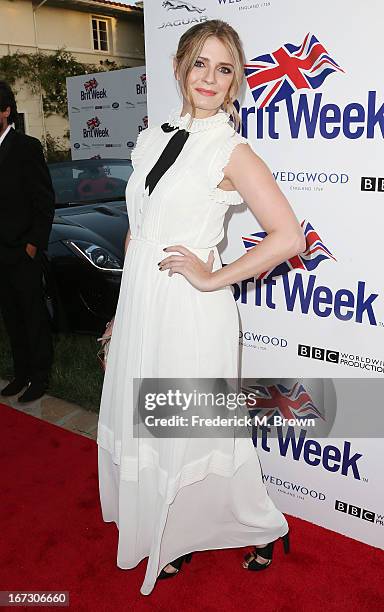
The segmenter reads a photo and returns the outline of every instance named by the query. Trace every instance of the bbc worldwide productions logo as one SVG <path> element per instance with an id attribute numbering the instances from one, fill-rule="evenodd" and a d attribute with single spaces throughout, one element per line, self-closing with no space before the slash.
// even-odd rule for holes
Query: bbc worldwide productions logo
<path id="1" fill-rule="evenodd" d="M 320 361 L 352 367 L 377 372 L 384 373 L 384 360 L 364 355 L 358 355 L 316 346 L 298 344 L 298 349 L 297 353 L 299 357 L 314 359 Z"/>
<path id="2" fill-rule="evenodd" d="M 367 191 L 371 192 L 373 191 L 384 192 L 384 177 L 361 177 L 361 191 Z"/>
<path id="3" fill-rule="evenodd" d="M 325 348 L 299 344 L 298 347 L 298 356 L 310 358 L 322 361 L 325 361 L 333 363 L 339 363 L 340 353 L 337 351 Z"/>
<path id="4" fill-rule="evenodd" d="M 335 500 L 335 510 L 343 512 L 350 515 L 370 522 L 375 523 L 376 516 L 375 512 L 362 508 L 352 504 L 349 504 L 343 501 L 339 500 Z"/>

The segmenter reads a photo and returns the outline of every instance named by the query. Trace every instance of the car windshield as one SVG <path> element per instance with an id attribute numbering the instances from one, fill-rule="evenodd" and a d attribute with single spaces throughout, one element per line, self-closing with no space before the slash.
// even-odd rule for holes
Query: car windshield
<path id="1" fill-rule="evenodd" d="M 95 202 L 103 202 L 121 200 L 125 200 L 125 189 L 130 175 L 133 169 L 130 160 L 94 159 L 52 163 L 49 167 L 55 192 L 56 207 L 72 204 L 87 204 Z"/>

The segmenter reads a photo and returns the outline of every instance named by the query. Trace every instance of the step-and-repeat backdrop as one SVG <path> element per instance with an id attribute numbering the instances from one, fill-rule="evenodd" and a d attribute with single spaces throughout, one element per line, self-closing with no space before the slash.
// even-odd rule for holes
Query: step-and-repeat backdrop
<path id="1" fill-rule="evenodd" d="M 172 69 L 172 58 L 181 35 L 192 25 L 214 18 L 229 22 L 240 34 L 246 55 L 245 86 L 238 99 L 243 135 L 269 166 L 304 228 L 308 250 L 275 269 L 233 286 L 241 317 L 242 376 L 244 393 L 255 389 L 260 396 L 258 407 L 269 419 L 254 430 L 254 440 L 262 466 L 266 485 L 279 509 L 384 549 L 383 431 L 384 315 L 384 282 L 381 272 L 384 193 L 383 148 L 384 124 L 384 92 L 378 58 L 383 56 L 382 26 L 384 7 L 378 0 L 366 4 L 355 0 L 340 0 L 327 7 L 303 0 L 272 0 L 266 3 L 247 0 L 152 1 L 145 11 L 146 72 L 148 76 L 148 113 L 150 126 L 166 121 L 170 109 L 178 105 L 179 99 Z M 245 204 L 231 207 L 227 214 L 228 232 L 220 254 L 226 265 L 259 243 L 266 234 Z M 302 426 L 269 426 L 275 416 L 301 419 Z"/>
<path id="2" fill-rule="evenodd" d="M 68 111 L 70 127 L 70 142 L 72 159 L 109 158 L 130 159 L 131 151 L 135 144 L 138 133 L 148 126 L 146 87 L 146 75 L 144 66 L 113 71 L 89 74 L 67 78 Z"/>

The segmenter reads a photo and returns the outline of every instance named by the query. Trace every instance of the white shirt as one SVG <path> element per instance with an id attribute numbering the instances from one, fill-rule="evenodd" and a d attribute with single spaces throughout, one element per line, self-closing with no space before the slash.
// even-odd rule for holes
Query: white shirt
<path id="1" fill-rule="evenodd" d="M 8 132 L 9 132 L 12 127 L 13 129 L 13 124 L 12 124 L 7 127 L 7 128 L 0 137 L 0 147 Z"/>

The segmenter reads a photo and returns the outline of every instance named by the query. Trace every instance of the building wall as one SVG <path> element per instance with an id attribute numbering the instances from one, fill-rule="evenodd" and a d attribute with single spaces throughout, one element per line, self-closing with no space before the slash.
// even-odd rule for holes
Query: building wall
<path id="1" fill-rule="evenodd" d="M 7 44 L 16 45 L 24 45 L 33 47 L 35 43 L 34 34 L 32 4 L 30 0 L 0 0 L 0 50 L 3 55 L 4 53 L 3 47 L 7 48 Z"/>
<path id="2" fill-rule="evenodd" d="M 103 16 L 98 5 L 94 13 L 67 8 L 43 5 L 35 13 L 34 19 L 31 0 L 0 0 L 0 56 L 16 53 L 35 53 L 37 49 L 49 53 L 61 48 L 71 52 L 79 62 L 100 66 L 100 60 L 113 60 L 119 65 L 139 66 L 145 64 L 144 47 L 144 35 L 142 22 L 130 19 L 126 14 L 118 17 Z M 18 111 L 25 113 L 27 132 L 41 140 L 47 131 L 54 137 L 62 139 L 69 126 L 67 119 L 60 116 L 43 117 L 40 96 L 31 94 L 30 89 L 20 80 L 15 86 Z M 91 23 L 92 15 L 108 20 L 109 41 L 111 45 L 109 52 L 94 51 L 93 46 Z"/>
<path id="3" fill-rule="evenodd" d="M 42 48 L 54 50 L 62 46 L 73 52 L 81 61 L 98 63 L 100 59 L 112 58 L 121 63 L 128 62 L 134 65 L 140 65 L 144 58 L 144 51 L 143 35 L 137 23 L 123 18 L 104 16 L 97 11 L 91 13 L 46 6 L 44 5 L 37 11 L 37 29 L 39 44 Z M 91 22 L 92 15 L 109 21 L 109 36 L 111 47 L 109 52 L 95 51 L 93 45 Z"/>

